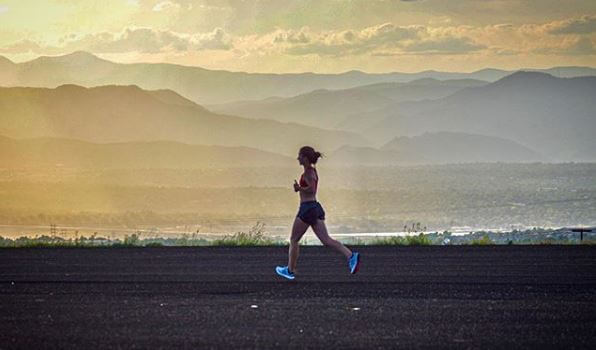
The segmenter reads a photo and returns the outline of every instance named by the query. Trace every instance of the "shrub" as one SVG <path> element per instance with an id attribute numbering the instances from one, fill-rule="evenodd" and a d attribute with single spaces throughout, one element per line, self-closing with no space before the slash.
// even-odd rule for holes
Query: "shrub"
<path id="1" fill-rule="evenodd" d="M 395 237 L 389 237 L 380 239 L 376 239 L 372 241 L 371 245 L 407 245 L 406 239 L 402 237 L 398 237 L 394 236 Z"/>
<path id="2" fill-rule="evenodd" d="M 475 245 L 492 245 L 496 243 L 487 236 L 483 236 L 482 238 L 473 240 L 468 244 Z"/>
<path id="3" fill-rule="evenodd" d="M 117 248 L 125 248 L 132 247 L 141 246 L 139 243 L 139 237 L 136 233 L 129 236 L 130 235 L 125 235 L 124 240 L 123 242 L 117 242 L 112 244 L 111 246 Z"/>
<path id="4" fill-rule="evenodd" d="M 248 233 L 244 232 L 236 232 L 235 234 L 226 236 L 220 239 L 214 240 L 211 245 L 220 246 L 248 246 L 271 245 L 275 243 L 271 238 L 265 236 L 264 227 L 264 223 L 258 221 L 249 231 Z"/>
<path id="5" fill-rule="evenodd" d="M 428 237 L 422 233 L 414 236 L 408 236 L 402 237 L 396 236 L 384 238 L 382 239 L 374 240 L 372 244 L 375 245 L 431 245 L 432 241 Z"/>

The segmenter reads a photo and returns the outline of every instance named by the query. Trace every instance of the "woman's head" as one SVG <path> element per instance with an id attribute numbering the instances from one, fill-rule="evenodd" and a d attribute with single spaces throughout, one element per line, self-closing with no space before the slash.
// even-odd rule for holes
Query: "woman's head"
<path id="1" fill-rule="evenodd" d="M 299 149 L 298 159 L 301 165 L 304 165 L 307 161 L 312 164 L 316 164 L 318 159 L 318 158 L 322 157 L 322 153 L 315 151 L 312 147 L 308 146 L 304 146 Z"/>

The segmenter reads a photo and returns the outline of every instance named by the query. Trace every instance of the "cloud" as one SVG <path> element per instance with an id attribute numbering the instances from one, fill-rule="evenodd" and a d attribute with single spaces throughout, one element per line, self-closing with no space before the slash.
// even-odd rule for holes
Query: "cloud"
<path id="1" fill-rule="evenodd" d="M 361 30 L 327 31 L 316 33 L 311 33 L 305 29 L 299 32 L 287 31 L 278 31 L 275 36 L 274 43 L 288 43 L 284 51 L 289 54 L 294 55 L 300 55 L 315 54 L 336 56 L 350 54 L 360 54 L 383 48 L 397 47 L 401 41 L 408 39 L 413 39 L 417 37 L 419 32 L 424 28 L 420 26 L 406 26 L 402 27 L 389 23 L 384 23 L 379 25 L 365 28 Z"/>
<path id="2" fill-rule="evenodd" d="M 312 55 L 337 57 L 355 55 L 386 56 L 407 55 L 439 55 L 472 54 L 483 52 L 487 55 L 502 56 L 509 56 L 550 52 L 557 55 L 592 55 L 594 38 L 589 36 L 593 29 L 596 20 L 595 16 L 585 16 L 577 18 L 571 18 L 539 24 L 519 24 L 505 23 L 483 26 L 458 25 L 454 26 L 446 22 L 439 25 L 421 25 L 399 26 L 392 23 L 386 23 L 362 29 L 314 32 L 305 27 L 299 30 L 278 30 L 273 33 L 273 45 L 255 40 L 251 45 L 245 44 L 249 51 L 261 50 L 260 55 L 268 51 L 296 56 Z M 578 35 L 588 36 L 580 40 Z"/>
<path id="3" fill-rule="evenodd" d="M 472 39 L 465 37 L 444 37 L 440 38 L 435 38 L 422 40 L 413 42 L 404 46 L 403 50 L 407 52 L 411 52 L 433 54 L 460 54 L 473 52 L 486 48 L 486 45 L 475 43 Z"/>
<path id="4" fill-rule="evenodd" d="M 579 18 L 575 18 L 557 22 L 552 23 L 548 32 L 552 34 L 587 34 L 591 33 L 596 32 L 596 16 L 591 16 L 587 15 Z"/>
<path id="5" fill-rule="evenodd" d="M 9 8 L 8 6 L 0 4 L 0 14 L 2 14 L 8 12 Z"/>
<path id="6" fill-rule="evenodd" d="M 215 28 L 212 32 L 203 34 L 196 34 L 190 38 L 193 49 L 198 50 L 204 50 L 208 49 L 215 50 L 227 50 L 232 48 L 231 37 L 221 28 Z"/>
<path id="7" fill-rule="evenodd" d="M 11 53 L 24 53 L 28 52 L 41 53 L 57 53 L 84 50 L 96 53 L 118 53 L 131 52 L 150 53 L 210 50 L 227 50 L 231 48 L 230 36 L 221 28 L 215 28 L 212 32 L 190 34 L 178 33 L 170 31 L 156 30 L 149 28 L 126 28 L 120 33 L 103 32 L 78 36 L 73 33 L 60 38 L 58 46 L 46 45 L 29 40 L 25 40 L 0 48 L 0 52 Z"/>
<path id="8" fill-rule="evenodd" d="M 121 33 L 116 35 L 109 33 L 94 34 L 81 40 L 83 42 L 89 42 L 88 46 L 91 51 L 96 52 L 120 52 L 135 51 L 147 53 L 153 53 L 167 51 L 208 50 L 208 49 L 225 50 L 230 48 L 227 35 L 221 28 L 217 28 L 208 33 L 184 34 L 168 31 L 156 30 L 149 28 L 128 28 Z"/>
<path id="9" fill-rule="evenodd" d="M 330 31 L 314 33 L 304 29 L 297 31 L 278 31 L 275 36 L 274 43 L 285 44 L 284 52 L 291 55 L 300 55 L 317 54 L 323 56 L 333 56 L 367 54 L 375 56 L 387 56 L 403 54 L 458 54 L 475 52 L 487 48 L 484 44 L 478 43 L 464 34 L 467 27 L 442 27 L 436 28 L 417 25 L 409 26 L 400 26 L 390 23 L 385 23 L 379 25 L 358 30 Z"/>
<path id="10" fill-rule="evenodd" d="M 311 35 L 307 33 L 308 28 L 304 28 L 298 31 L 293 30 L 281 31 L 281 30 L 276 32 L 274 37 L 273 42 L 277 43 L 281 43 L 285 42 L 290 43 L 307 43 L 312 39 L 308 36 Z"/>
<path id="11" fill-rule="evenodd" d="M 163 1 L 158 3 L 151 9 L 156 12 L 181 9 L 180 8 L 180 4 L 172 2 L 173 1 Z"/>
<path id="12" fill-rule="evenodd" d="M 45 50 L 36 42 L 32 41 L 28 39 L 24 39 L 22 40 L 0 48 L 0 52 L 5 53 L 15 54 L 22 53 L 41 53 Z"/>
<path id="13" fill-rule="evenodd" d="M 560 43 L 560 45 L 545 47 L 538 48 L 533 51 L 533 53 L 545 55 L 562 55 L 575 56 L 592 55 L 596 54 L 596 46 L 592 40 L 588 38 L 584 37 L 579 37 L 574 39 L 566 40 Z"/>
<path id="14" fill-rule="evenodd" d="M 500 29 L 510 29 L 514 27 L 514 25 L 510 23 L 500 23 L 502 24 L 498 24 L 494 25 L 495 28 Z"/>
<path id="15" fill-rule="evenodd" d="M 204 50 L 220 50 L 209 53 L 243 61 L 256 61 L 267 56 L 271 60 L 294 62 L 303 59 L 316 60 L 337 58 L 347 62 L 365 62 L 372 57 L 462 55 L 492 57 L 545 55 L 578 57 L 596 54 L 594 50 L 595 36 L 589 33 L 594 16 L 584 16 L 537 24 L 519 24 L 503 23 L 483 26 L 453 25 L 447 21 L 430 25 L 399 25 L 389 22 L 357 29 L 315 30 L 307 26 L 297 29 L 278 28 L 264 34 L 234 35 L 219 27 L 207 32 L 186 33 L 169 30 L 161 30 L 145 27 L 126 27 L 119 32 L 99 32 L 82 35 L 78 34 L 68 34 L 51 43 L 26 39 L 0 47 L 0 52 L 15 54 L 58 54 L 80 50 L 101 54 L 135 53 L 153 57 L 157 60 L 161 57 L 190 57 Z M 183 9 L 187 3 L 177 1 Z"/>
<path id="16" fill-rule="evenodd" d="M 496 47 L 492 47 L 489 49 L 492 54 L 499 56 L 512 56 L 520 54 L 520 51 L 511 49 Z"/>

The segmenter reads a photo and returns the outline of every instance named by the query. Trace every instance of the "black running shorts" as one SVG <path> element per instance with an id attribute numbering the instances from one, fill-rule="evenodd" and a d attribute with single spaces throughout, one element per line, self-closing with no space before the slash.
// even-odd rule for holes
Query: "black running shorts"
<path id="1" fill-rule="evenodd" d="M 325 220 L 325 213 L 321 205 L 318 201 L 305 201 L 300 204 L 299 210 L 297 216 L 302 220 L 311 226 L 315 224 L 318 219 Z"/>

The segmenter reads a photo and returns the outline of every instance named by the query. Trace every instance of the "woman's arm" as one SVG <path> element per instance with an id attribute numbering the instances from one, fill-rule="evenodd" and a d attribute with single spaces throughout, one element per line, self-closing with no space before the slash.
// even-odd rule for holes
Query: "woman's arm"
<path id="1" fill-rule="evenodd" d="M 307 185 L 308 186 L 298 186 L 297 189 L 298 191 L 306 193 L 314 193 L 314 187 L 315 179 L 314 172 L 310 171 L 311 172 L 306 172 L 304 179 Z"/>

